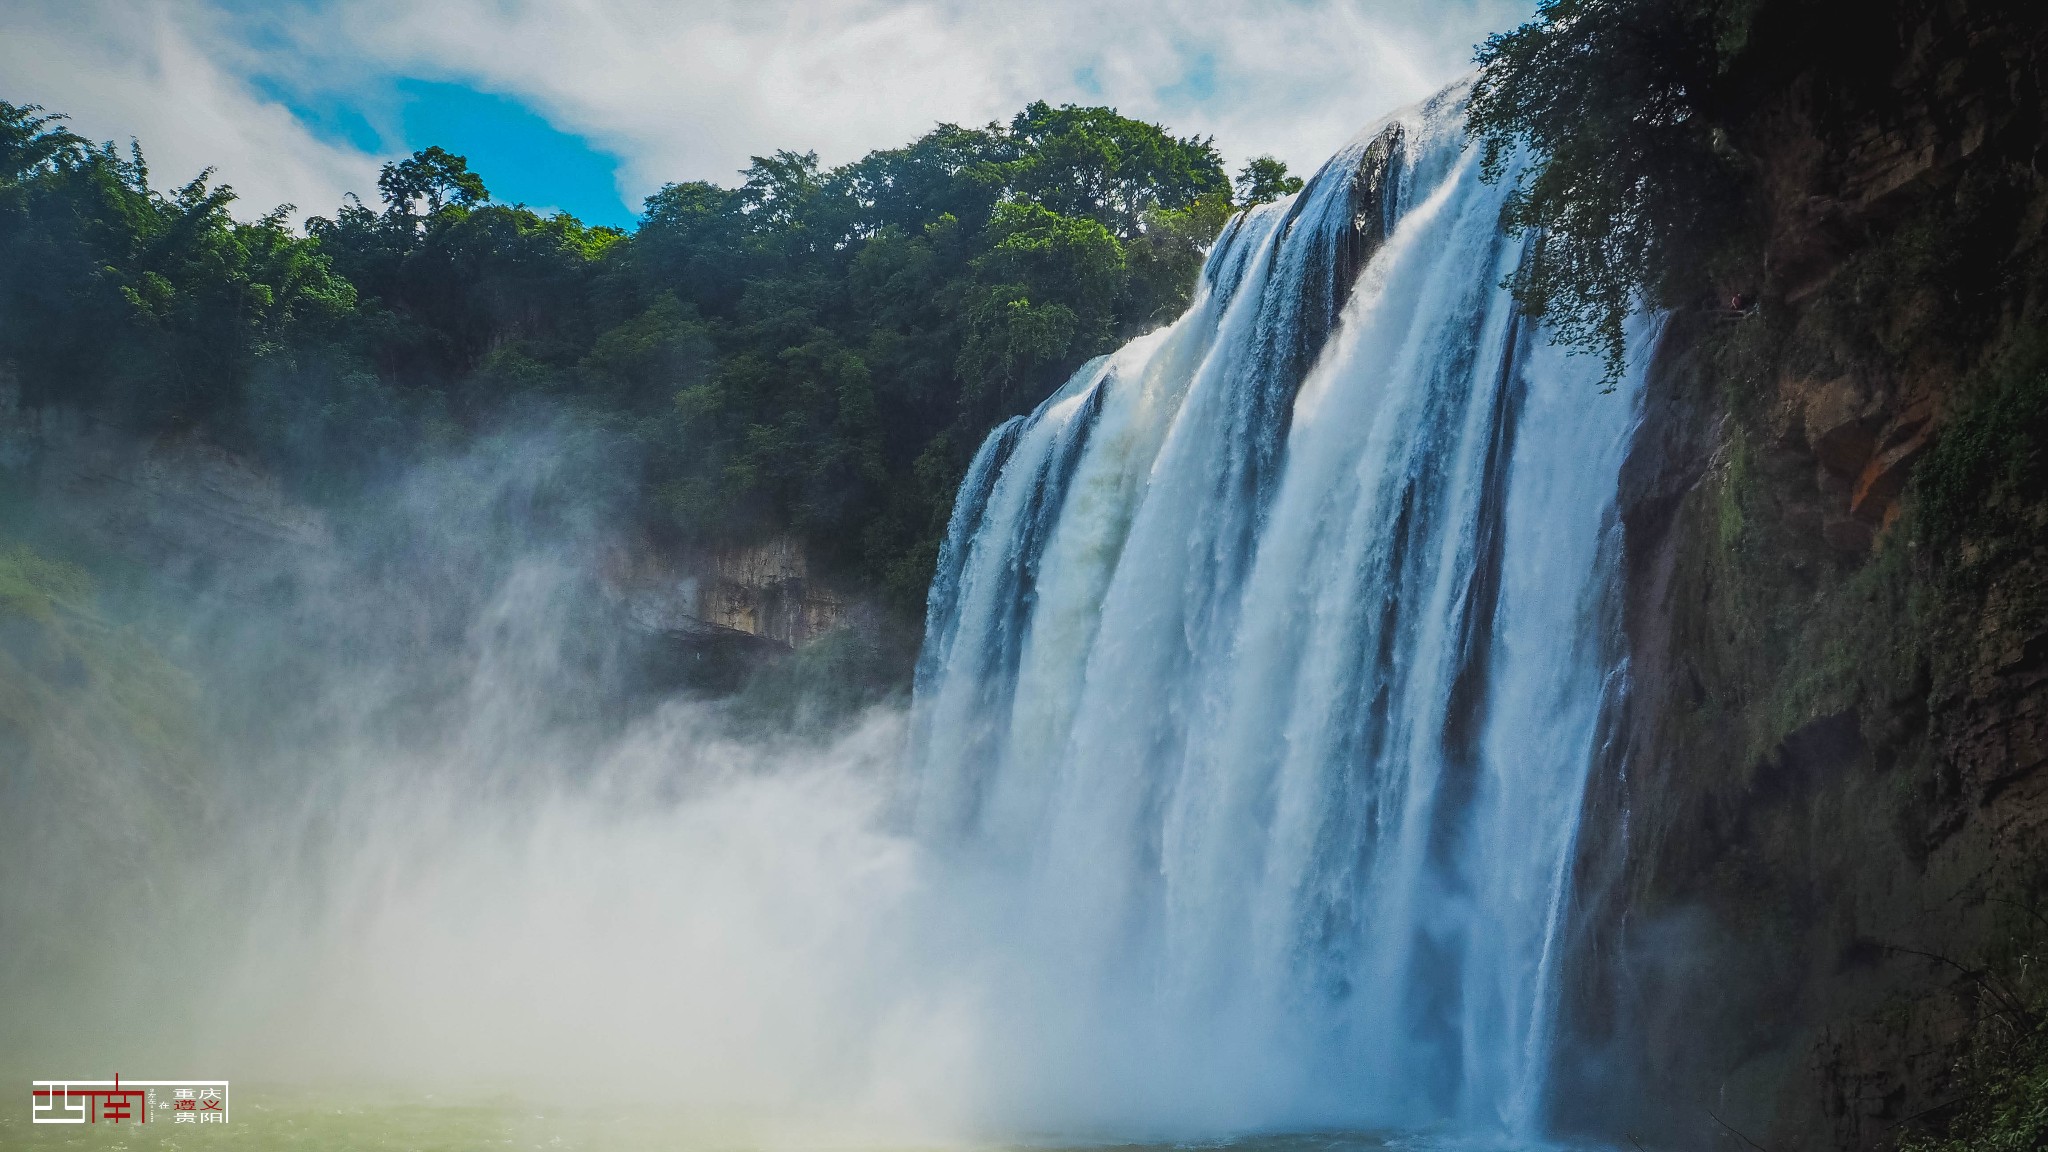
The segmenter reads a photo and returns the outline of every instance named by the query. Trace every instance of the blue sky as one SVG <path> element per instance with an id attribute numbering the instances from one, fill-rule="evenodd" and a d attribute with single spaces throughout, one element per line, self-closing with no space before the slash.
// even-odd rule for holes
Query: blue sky
<path id="1" fill-rule="evenodd" d="M 468 156 L 497 199 L 571 212 L 593 223 L 629 224 L 641 199 L 668 181 L 706 179 L 731 185 L 750 156 L 781 148 L 817 151 L 828 165 L 910 140 L 936 123 L 1002 120 L 1032 99 L 1110 104 L 1184 134 L 1212 135 L 1233 168 L 1256 154 L 1275 154 L 1305 172 L 1375 117 L 1420 98 L 1467 70 L 1475 42 L 1528 16 L 1535 0 L 1031 0 L 281 0 L 12 0 L 0 5 L 0 98 L 71 113 L 74 128 L 97 139 L 140 139 L 161 182 L 180 181 L 210 165 L 240 192 L 247 216 L 286 202 L 327 213 L 349 192 L 374 202 L 378 166 L 431 143 Z"/>
<path id="2" fill-rule="evenodd" d="M 484 91 L 460 82 L 394 77 L 357 91 L 305 96 L 273 81 L 259 81 L 257 86 L 285 106 L 317 139 L 370 154 L 396 154 L 438 145 L 467 157 L 473 170 L 482 175 L 494 199 L 541 209 L 567 211 L 588 223 L 631 226 L 637 208 L 626 203 L 619 178 L 620 157 L 602 151 L 584 137 L 555 127 L 547 118 L 517 98 Z"/>

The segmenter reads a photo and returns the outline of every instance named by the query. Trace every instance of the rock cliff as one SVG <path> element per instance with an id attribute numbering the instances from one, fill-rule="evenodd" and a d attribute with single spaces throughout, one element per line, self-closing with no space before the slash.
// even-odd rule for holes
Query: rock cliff
<path id="1" fill-rule="evenodd" d="M 343 556 L 329 512 L 292 494 L 270 471 L 198 434 L 144 438 L 67 409 L 23 410 L 7 380 L 0 379 L 0 478 L 24 497 L 12 518 L 29 531 L 180 588 L 182 594 L 247 598 L 290 586 L 315 566 L 336 564 Z M 754 669 L 804 646 L 854 619 L 847 600 L 810 573 L 805 547 L 792 536 L 774 536 L 755 543 L 686 551 L 664 549 L 636 536 L 605 535 L 595 544 L 598 590 L 611 607 L 604 619 L 644 650 L 655 685 L 733 689 Z"/>
<path id="2" fill-rule="evenodd" d="M 1758 102 L 1739 119 L 1766 192 L 1761 283 L 1729 283 L 1733 304 L 1672 317 L 1623 484 L 1630 684 L 1611 754 L 1588 796 L 1567 1027 L 1574 1055 L 1559 1084 L 1561 1120 L 1695 1146 L 1884 1148 L 1941 1121 L 1968 1093 L 1958 1069 L 2000 1028 L 2001 996 L 2035 995 L 2000 966 L 2048 928 L 2048 493 L 2023 485 L 1980 492 L 1997 516 L 1943 514 L 1917 476 L 1948 436 L 1983 439 L 1987 398 L 2013 379 L 2048 371 L 2041 334 L 2048 317 L 2042 19 L 2010 4 L 1880 4 L 1837 32 L 1837 51 L 1864 55 L 1815 63 L 1825 25 L 1757 29 L 1789 39 L 1782 74 L 1757 77 Z M 1989 475 L 2040 475 L 2033 458 L 1991 461 Z"/>
<path id="3" fill-rule="evenodd" d="M 791 649 L 811 642 L 847 620 L 848 600 L 812 574 L 803 542 L 790 535 L 776 535 L 754 542 L 679 552 L 666 551 L 642 542 L 614 547 L 607 564 L 608 576 L 624 597 L 634 618 L 655 630 L 707 635 L 728 633 Z"/>

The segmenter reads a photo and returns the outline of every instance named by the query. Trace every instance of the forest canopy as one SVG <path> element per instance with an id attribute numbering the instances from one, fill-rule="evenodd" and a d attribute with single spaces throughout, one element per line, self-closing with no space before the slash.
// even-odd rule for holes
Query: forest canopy
<path id="1" fill-rule="evenodd" d="M 822 565 L 884 590 L 905 609 L 920 601 L 959 474 L 990 426 L 1033 405 L 1085 360 L 1175 316 L 1189 301 L 1206 250 L 1233 208 L 1233 183 L 1212 143 L 1096 108 L 1034 103 L 1004 124 L 938 126 L 912 143 L 829 169 L 811 152 L 756 156 L 737 184 L 672 183 L 650 196 L 632 233 L 496 201 L 463 156 L 436 146 L 384 166 L 375 205 L 352 198 L 294 230 L 290 205 L 250 222 L 233 217 L 234 192 L 206 172 L 172 189 L 154 185 L 140 148 L 91 143 L 37 107 L 0 103 L 0 382 L 14 381 L 22 405 L 78 407 L 147 435 L 196 434 L 262 460 L 302 487 L 345 485 L 531 408 L 573 412 L 629 460 L 633 513 L 655 537 L 690 546 L 786 529 L 805 537 Z M 1248 200 L 1269 199 L 1299 186 L 1271 157 L 1258 159 L 1236 181 Z"/>

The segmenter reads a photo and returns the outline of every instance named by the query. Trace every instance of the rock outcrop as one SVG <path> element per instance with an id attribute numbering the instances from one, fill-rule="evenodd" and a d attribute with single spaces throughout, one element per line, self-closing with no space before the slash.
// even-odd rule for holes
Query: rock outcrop
<path id="1" fill-rule="evenodd" d="M 642 543 L 615 546 L 606 567 L 610 581 L 623 598 L 633 619 L 653 630 L 687 635 L 744 637 L 788 650 L 803 646 L 846 621 L 849 608 L 846 598 L 812 575 L 803 542 L 790 535 L 774 535 L 757 542 L 670 553 Z"/>

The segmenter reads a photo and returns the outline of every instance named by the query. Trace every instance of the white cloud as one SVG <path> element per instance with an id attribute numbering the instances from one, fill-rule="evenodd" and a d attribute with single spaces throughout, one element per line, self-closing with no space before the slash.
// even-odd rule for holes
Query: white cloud
<path id="1" fill-rule="evenodd" d="M 1165 121 L 1178 131 L 1211 134 L 1234 161 L 1273 151 L 1301 170 L 1313 166 L 1372 118 L 1427 94 L 1465 69 L 1475 40 L 1524 16 L 1532 5 L 1516 0 L 1432 3 L 1409 0 L 1324 0 L 1134 4 L 1100 0 L 714 0 L 679 5 L 652 0 L 453 0 L 426 8 L 405 0 L 375 0 L 340 11 L 338 38 L 398 69 L 463 79 L 532 101 L 565 128 L 585 134 L 627 158 L 622 178 L 633 196 L 678 178 L 728 179 L 749 155 L 775 147 L 814 148 L 833 162 L 906 141 L 939 120 L 975 123 L 1006 116 L 1031 99 L 1113 103 L 1132 115 Z M 1203 59 L 1212 61 L 1213 91 L 1190 90 L 1184 82 Z"/>
<path id="2" fill-rule="evenodd" d="M 245 81 L 258 68 L 316 89 L 357 85 L 367 76 L 405 75 L 462 82 L 522 100 L 556 124 L 623 158 L 619 179 L 630 204 L 670 179 L 730 180 L 749 155 L 781 147 L 816 150 L 830 163 L 907 141 L 938 121 L 974 123 L 1005 117 L 1031 99 L 1109 104 L 1185 133 L 1212 135 L 1232 163 L 1269 151 L 1306 171 L 1372 118 L 1425 95 L 1466 69 L 1474 41 L 1527 15 L 1531 0 L 1191 0 L 1145 4 L 1098 0 L 508 0 L 371 0 L 300 9 L 256 23 L 286 46 L 258 57 L 241 37 L 249 19 L 227 20 L 214 0 L 161 0 L 136 20 L 136 5 L 51 4 L 0 17 L 0 89 L 76 112 L 81 128 L 100 135 L 133 132 L 179 171 L 212 162 L 253 200 L 285 198 L 324 207 L 344 189 L 368 190 L 373 159 L 317 140 Z"/>
<path id="3" fill-rule="evenodd" d="M 210 166 L 241 195 L 240 214 L 257 216 L 284 202 L 317 212 L 335 204 L 342 190 L 373 188 L 378 162 L 364 153 L 318 141 L 283 105 L 261 98 L 246 81 L 247 57 L 217 12 L 199 3 L 141 0 L 117 5 L 21 0 L 0 13 L 0 98 L 69 114 L 71 129 L 93 140 L 140 141 L 158 186 L 181 184 Z"/>

